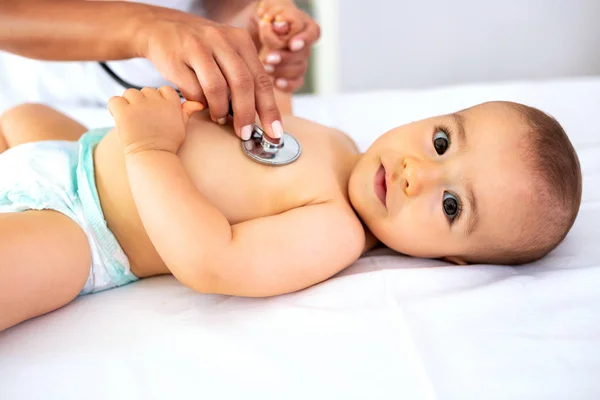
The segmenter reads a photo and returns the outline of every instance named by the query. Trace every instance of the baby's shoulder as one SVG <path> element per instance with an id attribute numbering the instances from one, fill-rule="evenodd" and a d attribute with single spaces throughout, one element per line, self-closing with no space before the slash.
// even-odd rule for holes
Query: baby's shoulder
<path id="1" fill-rule="evenodd" d="M 347 261 L 352 262 L 359 258 L 364 249 L 366 241 L 366 233 L 362 223 L 347 200 L 342 197 L 337 197 L 321 202 L 313 203 L 302 207 L 303 221 L 313 221 L 305 225 L 307 230 L 304 237 L 315 239 L 323 235 L 327 237 L 324 243 L 327 243 L 330 250 L 346 252 L 349 259 Z M 292 229 L 298 229 L 297 225 Z"/>
<path id="2" fill-rule="evenodd" d="M 321 124 L 317 122 L 294 116 L 286 116 L 284 119 L 286 130 L 293 134 L 297 132 L 303 139 L 308 135 L 307 139 L 325 139 L 331 142 L 335 146 L 353 152 L 358 152 L 358 148 L 355 142 L 345 133 L 339 129 Z"/>
<path id="3" fill-rule="evenodd" d="M 286 131 L 296 137 L 302 146 L 303 156 L 302 167 L 307 171 L 319 171 L 320 176 L 324 178 L 331 175 L 326 172 L 330 171 L 337 178 L 344 181 L 348 178 L 357 156 L 359 152 L 358 148 L 352 139 L 344 133 L 338 129 L 322 125 L 318 123 L 300 118 L 293 117 L 286 120 Z M 312 175 L 314 180 L 316 175 Z"/>

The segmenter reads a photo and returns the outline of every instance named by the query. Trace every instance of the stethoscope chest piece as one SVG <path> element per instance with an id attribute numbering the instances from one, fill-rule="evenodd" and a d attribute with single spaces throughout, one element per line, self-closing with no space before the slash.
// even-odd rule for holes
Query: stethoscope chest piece
<path id="1" fill-rule="evenodd" d="M 290 134 L 284 133 L 282 138 L 277 141 L 268 137 L 261 128 L 255 125 L 252 137 L 246 141 L 242 141 L 242 149 L 249 157 L 260 163 L 267 165 L 279 166 L 288 164 L 298 159 L 301 154 L 301 147 L 298 141 Z"/>
<path id="2" fill-rule="evenodd" d="M 284 133 L 282 138 L 276 140 L 269 138 L 259 126 L 255 124 L 253 133 L 250 139 L 246 141 L 242 141 L 242 149 L 249 157 L 258 162 L 263 164 L 275 166 L 286 165 L 293 162 L 298 159 L 301 153 L 301 147 L 298 141 L 290 134 Z M 143 88 L 130 84 L 122 79 L 105 63 L 101 62 L 100 65 L 116 82 L 127 88 L 131 88 L 140 90 Z M 233 117 L 233 108 L 231 102 L 229 104 L 229 114 Z M 182 94 L 178 91 L 180 97 L 183 98 Z"/>

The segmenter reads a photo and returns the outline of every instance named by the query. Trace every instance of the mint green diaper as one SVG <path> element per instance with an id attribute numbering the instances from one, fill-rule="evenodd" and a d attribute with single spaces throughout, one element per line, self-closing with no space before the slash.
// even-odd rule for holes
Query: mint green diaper
<path id="1" fill-rule="evenodd" d="M 92 262 L 88 279 L 80 295 L 88 294 L 128 284 L 139 279 L 131 273 L 128 259 L 114 236 L 107 226 L 101 208 L 95 182 L 93 152 L 97 145 L 110 129 L 96 129 L 88 132 L 82 136 L 78 142 L 60 141 L 44 141 L 25 144 L 9 149 L 0 155 L 0 212 L 14 212 L 49 209 L 61 212 L 76 222 L 85 231 L 91 248 Z"/>

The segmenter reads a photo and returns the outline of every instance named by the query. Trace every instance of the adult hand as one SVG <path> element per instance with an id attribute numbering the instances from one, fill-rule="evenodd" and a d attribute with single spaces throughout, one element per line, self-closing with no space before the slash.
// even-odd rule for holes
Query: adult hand
<path id="1" fill-rule="evenodd" d="M 320 27 L 309 15 L 297 8 L 292 0 L 262 0 L 257 7 L 258 34 L 262 46 L 260 57 L 265 66 L 265 70 L 274 77 L 275 85 L 282 90 L 292 92 L 298 90 L 304 83 L 304 78 L 308 68 L 308 61 L 312 45 L 320 38 Z"/>
<path id="2" fill-rule="evenodd" d="M 257 113 L 267 134 L 275 139 L 283 135 L 280 113 L 276 104 L 272 83 L 258 57 L 255 45 L 247 32 L 242 29 L 216 23 L 197 16 L 162 8 L 154 8 L 141 22 L 137 32 L 139 56 L 147 58 L 165 78 L 177 86 L 187 100 L 198 101 L 208 107 L 213 121 L 223 124 L 227 121 L 230 93 L 234 114 L 234 128 L 237 135 L 244 139 L 250 138 Z"/>
<path id="3" fill-rule="evenodd" d="M 249 137 L 257 113 L 268 136 L 277 137 L 283 133 L 280 114 L 275 99 L 271 81 L 258 58 L 255 45 L 244 30 L 218 24 L 196 16 L 171 9 L 124 1 L 92 1 L 70 0 L 53 1 L 19 0 L 0 0 L 0 49 L 31 58 L 60 61 L 105 61 L 144 57 L 150 60 L 163 76 L 176 85 L 188 100 L 199 101 L 209 108 L 212 119 L 225 124 L 227 118 L 230 92 L 235 113 L 234 122 L 235 131 L 239 136 Z"/>

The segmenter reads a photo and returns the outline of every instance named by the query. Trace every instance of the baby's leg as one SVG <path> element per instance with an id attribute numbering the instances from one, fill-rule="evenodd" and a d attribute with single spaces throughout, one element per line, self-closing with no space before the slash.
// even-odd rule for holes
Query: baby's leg
<path id="1" fill-rule="evenodd" d="M 75 141 L 79 139 L 81 135 L 87 131 L 85 127 L 67 116 L 49 107 L 38 104 L 23 104 L 8 110 L 0 117 L 0 153 L 7 149 L 21 144 L 38 141 L 49 140 L 62 140 Z"/>
<path id="2" fill-rule="evenodd" d="M 0 125 L 0 153 L 1 153 L 8 149 L 8 146 L 4 137 L 2 130 L 1 123 Z"/>
<path id="3" fill-rule="evenodd" d="M 73 220 L 56 211 L 45 210 L 16 213 L 0 213 L 0 331 L 26 320 L 54 310 L 68 303 L 78 295 L 84 286 L 90 272 L 91 256 L 88 240 L 84 232 Z M 6 111 L 0 118 L 0 153 L 9 148 L 26 143 L 47 140 L 63 140 L 76 141 L 86 131 L 85 127 L 64 115 L 48 107 L 37 104 L 25 104 Z"/>
<path id="4" fill-rule="evenodd" d="M 0 213 L 0 331 L 26 320 L 49 312 L 64 306 L 76 297 L 83 288 L 90 272 L 91 256 L 88 240 L 84 232 L 73 220 L 58 212 L 47 210 L 15 213 Z"/>

